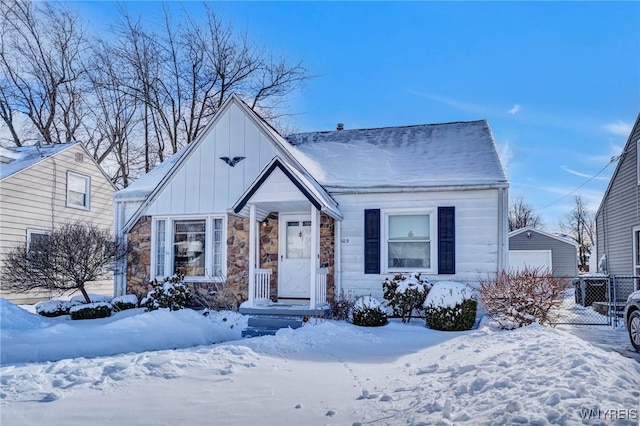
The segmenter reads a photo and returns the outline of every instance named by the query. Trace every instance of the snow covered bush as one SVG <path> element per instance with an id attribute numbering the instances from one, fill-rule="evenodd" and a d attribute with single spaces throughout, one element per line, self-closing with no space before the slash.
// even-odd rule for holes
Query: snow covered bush
<path id="1" fill-rule="evenodd" d="M 168 308 L 173 311 L 185 308 L 191 299 L 191 294 L 187 285 L 183 282 L 184 276 L 180 274 L 167 277 L 161 282 L 154 279 L 151 283 L 152 288 L 147 294 L 140 303 L 141 307 L 145 307 L 148 311 L 155 310 L 162 308 Z"/>
<path id="2" fill-rule="evenodd" d="M 553 310 L 561 305 L 566 287 L 566 279 L 553 277 L 551 271 L 545 268 L 526 268 L 521 271 L 503 271 L 495 278 L 480 279 L 480 299 L 486 310 L 487 314 L 503 328 L 511 329 L 531 324 L 535 322 L 544 325 L 553 325 Z"/>
<path id="3" fill-rule="evenodd" d="M 413 311 L 416 310 L 420 315 L 424 303 L 430 288 L 431 287 L 427 279 L 422 279 L 420 273 L 415 274 L 396 274 L 392 279 L 386 278 L 382 285 L 384 293 L 383 297 L 387 301 L 387 305 L 392 308 L 394 316 L 402 318 L 402 322 L 406 323 L 410 321 Z"/>
<path id="4" fill-rule="evenodd" d="M 81 294 L 79 295 L 73 296 L 70 300 L 73 302 L 80 304 L 81 303 L 94 303 L 103 302 L 110 303 L 112 299 L 112 296 L 95 294 L 87 294 L 90 301 L 86 302 L 85 296 Z"/>
<path id="5" fill-rule="evenodd" d="M 111 300 L 111 304 L 115 312 L 116 311 L 121 311 L 138 307 L 138 299 L 136 295 L 132 294 L 128 294 L 126 295 L 116 297 Z"/>
<path id="6" fill-rule="evenodd" d="M 467 285 L 462 283 L 449 281 L 442 281 L 434 284 L 427 297 L 424 304 L 426 323 L 427 327 L 432 329 L 444 331 L 457 331 L 468 330 L 472 328 L 475 322 L 477 307 L 477 302 L 474 290 Z"/>
<path id="7" fill-rule="evenodd" d="M 339 296 L 334 298 L 334 300 L 330 302 L 330 304 L 332 319 L 339 320 L 345 320 L 349 319 L 355 302 L 354 298 L 349 295 L 345 295 L 342 289 Z"/>
<path id="8" fill-rule="evenodd" d="M 365 326 L 381 326 L 386 325 L 388 321 L 386 312 L 385 312 L 384 308 L 380 302 L 371 296 L 361 296 L 356 299 L 352 311 L 352 322 L 354 325 Z"/>
<path id="9" fill-rule="evenodd" d="M 72 320 L 92 319 L 103 318 L 111 316 L 112 308 L 110 304 L 106 302 L 95 302 L 97 303 L 81 304 L 72 307 L 69 311 Z"/>
<path id="10" fill-rule="evenodd" d="M 55 317 L 63 315 L 68 315 L 70 308 L 77 305 L 81 303 L 76 301 L 56 300 L 50 300 L 38 302 L 35 306 L 36 314 L 47 317 Z"/>

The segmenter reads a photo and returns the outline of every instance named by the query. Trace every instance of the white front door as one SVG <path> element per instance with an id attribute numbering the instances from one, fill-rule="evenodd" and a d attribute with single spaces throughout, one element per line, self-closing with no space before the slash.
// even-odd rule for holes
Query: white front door
<path id="1" fill-rule="evenodd" d="M 299 214 L 295 215 L 285 214 L 279 214 L 279 257 L 278 298 L 303 298 L 308 299 L 310 295 L 310 265 L 311 243 L 311 219 L 309 214 Z"/>

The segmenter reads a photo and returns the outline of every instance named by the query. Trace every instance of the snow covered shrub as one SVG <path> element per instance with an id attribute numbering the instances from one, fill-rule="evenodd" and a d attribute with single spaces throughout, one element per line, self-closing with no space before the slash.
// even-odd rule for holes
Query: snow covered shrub
<path id="1" fill-rule="evenodd" d="M 112 299 L 112 296 L 106 295 L 94 294 L 90 293 L 92 294 L 87 294 L 91 303 L 96 303 L 101 302 L 110 303 Z M 80 294 L 71 298 L 71 301 L 77 303 L 83 303 L 81 304 L 87 303 L 84 295 Z"/>
<path id="2" fill-rule="evenodd" d="M 421 314 L 423 305 L 431 287 L 427 279 L 421 279 L 421 273 L 404 275 L 402 274 L 396 274 L 392 279 L 386 278 L 382 285 L 384 293 L 384 298 L 387 302 L 387 305 L 393 309 L 393 315 L 402 318 L 403 323 L 409 322 L 414 310 Z"/>
<path id="3" fill-rule="evenodd" d="M 110 304 L 105 302 L 98 302 L 94 303 L 84 304 L 77 305 L 72 307 L 69 312 L 72 320 L 92 319 L 103 318 L 111 316 L 112 308 Z"/>
<path id="4" fill-rule="evenodd" d="M 122 311 L 135 308 L 138 306 L 138 299 L 136 295 L 132 294 L 126 294 L 128 295 L 119 296 L 112 299 L 111 304 L 115 312 L 116 311 Z"/>
<path id="5" fill-rule="evenodd" d="M 349 319 L 352 310 L 355 302 L 354 298 L 348 295 L 345 295 L 343 290 L 341 290 L 340 295 L 333 300 L 330 304 L 332 318 L 336 320 L 345 320 Z"/>
<path id="6" fill-rule="evenodd" d="M 381 326 L 386 325 L 388 321 L 386 313 L 381 303 L 371 296 L 363 296 L 356 299 L 352 310 L 352 322 L 354 325 L 365 326 Z"/>
<path id="7" fill-rule="evenodd" d="M 488 316 L 497 322 L 502 328 L 511 329 L 531 324 L 535 322 L 545 325 L 553 324 L 553 312 L 562 302 L 567 283 L 565 279 L 552 276 L 552 271 L 545 268 L 526 268 L 521 271 L 503 271 L 495 278 L 480 279 L 480 299 L 486 309 Z"/>
<path id="8" fill-rule="evenodd" d="M 80 302 L 61 300 L 51 300 L 47 301 L 43 301 L 39 302 L 35 305 L 36 314 L 47 317 L 55 317 L 63 315 L 68 315 L 70 308 L 76 305 L 80 304 Z"/>
<path id="9" fill-rule="evenodd" d="M 474 291 L 468 285 L 461 283 L 449 281 L 442 281 L 434 284 L 427 297 L 424 304 L 426 323 L 427 327 L 432 329 L 444 331 L 457 331 L 468 330 L 472 328 L 475 322 L 477 307 L 477 301 Z"/>
<path id="10" fill-rule="evenodd" d="M 161 282 L 158 282 L 155 278 L 151 283 L 152 288 L 142 300 L 140 303 L 141 307 L 145 307 L 148 311 L 155 310 L 162 308 L 168 308 L 173 311 L 185 308 L 191 299 L 191 294 L 187 285 L 183 282 L 184 276 L 180 274 L 167 277 Z"/>

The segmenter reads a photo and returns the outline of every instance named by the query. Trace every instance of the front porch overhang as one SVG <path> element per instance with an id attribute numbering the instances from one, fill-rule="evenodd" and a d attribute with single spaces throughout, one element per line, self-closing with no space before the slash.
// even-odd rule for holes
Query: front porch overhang
<path id="1" fill-rule="evenodd" d="M 265 168 L 256 179 L 241 196 L 232 208 L 232 212 L 242 217 L 250 217 L 249 204 L 255 205 L 257 221 L 262 221 L 272 212 L 284 212 L 309 211 L 311 206 L 337 220 L 343 220 L 337 204 L 325 190 L 311 177 L 294 168 L 276 156 Z"/>

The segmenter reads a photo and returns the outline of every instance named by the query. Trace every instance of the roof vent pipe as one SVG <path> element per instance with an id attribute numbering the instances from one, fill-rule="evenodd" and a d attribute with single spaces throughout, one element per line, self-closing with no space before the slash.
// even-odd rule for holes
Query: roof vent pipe
<path id="1" fill-rule="evenodd" d="M 340 131 L 344 130 L 344 124 L 342 123 L 338 123 L 336 127 L 337 132 L 338 131 Z"/>

